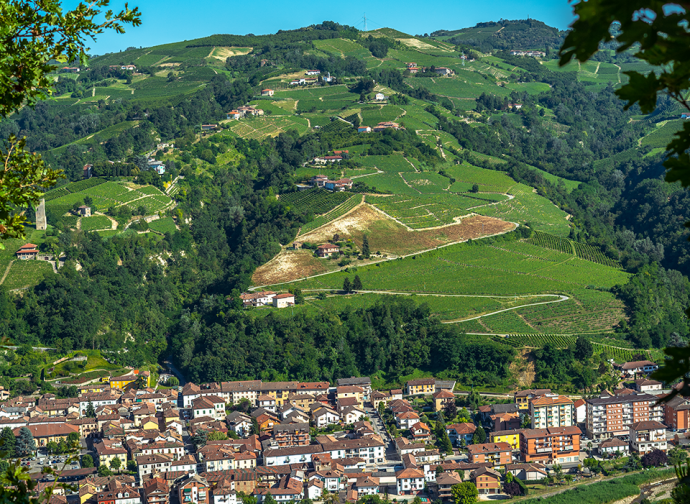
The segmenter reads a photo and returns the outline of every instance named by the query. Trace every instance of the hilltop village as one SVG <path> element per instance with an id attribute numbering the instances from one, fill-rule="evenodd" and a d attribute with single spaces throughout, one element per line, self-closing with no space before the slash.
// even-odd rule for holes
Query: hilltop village
<path id="1" fill-rule="evenodd" d="M 658 367 L 650 361 L 636 361 L 617 366 L 624 387 L 586 399 L 566 397 L 548 389 L 522 390 L 498 402 L 473 407 L 457 406 L 476 400 L 477 393 L 457 391 L 456 381 L 421 378 L 408 381 L 403 389 L 374 390 L 369 377 L 338 378 L 336 385 L 325 382 L 269 382 L 258 380 L 162 387 L 176 380 L 165 374 L 155 385 L 146 371 L 77 384 L 78 397 L 59 399 L 53 394 L 9 398 L 5 390 L 0 415 L 3 439 L 10 434 L 16 436 L 16 453 L 40 485 L 48 485 L 53 477 L 39 472 L 43 466 L 65 462 L 70 442 L 80 451 L 59 473 L 59 480 L 77 484 L 73 495 L 59 491 L 52 501 L 64 503 L 78 495 L 80 504 L 143 504 L 185 502 L 212 504 L 234 504 L 251 495 L 260 503 L 319 500 L 331 493 L 350 503 L 367 496 L 422 497 L 439 501 L 452 499 L 454 486 L 471 484 L 481 496 L 520 492 L 529 484 L 587 478 L 598 461 L 624 457 L 652 466 L 664 462 L 670 450 L 684 449 L 690 442 L 688 437 L 690 402 L 679 397 L 662 406 L 656 402 L 664 392 L 661 383 L 646 376 Z"/>

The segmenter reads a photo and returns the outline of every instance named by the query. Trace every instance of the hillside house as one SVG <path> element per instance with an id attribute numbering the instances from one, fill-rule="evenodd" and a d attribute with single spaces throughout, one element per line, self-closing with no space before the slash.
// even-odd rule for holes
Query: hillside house
<path id="1" fill-rule="evenodd" d="M 79 73 L 80 71 L 80 67 L 62 67 L 60 70 L 61 73 Z"/>
<path id="2" fill-rule="evenodd" d="M 407 395 L 433 394 L 436 392 L 436 383 L 434 378 L 425 378 L 419 379 L 411 380 L 407 382 Z"/>
<path id="3" fill-rule="evenodd" d="M 690 113 L 683 113 L 680 118 L 684 120 L 689 119 L 690 119 Z"/>
<path id="4" fill-rule="evenodd" d="M 444 67 L 436 67 L 434 71 L 437 74 L 443 76 L 449 76 L 453 75 L 453 71 L 451 69 Z"/>
<path id="5" fill-rule="evenodd" d="M 415 441 L 427 441 L 431 439 L 431 430 L 424 422 L 418 422 L 410 427 L 410 431 Z"/>
<path id="6" fill-rule="evenodd" d="M 90 206 L 83 205 L 79 207 L 77 211 L 80 216 L 83 217 L 89 217 L 92 215 Z"/>
<path id="7" fill-rule="evenodd" d="M 230 120 L 237 120 L 241 118 L 242 114 L 237 110 L 233 110 L 227 113 L 227 119 Z"/>
<path id="8" fill-rule="evenodd" d="M 264 110 L 258 109 L 252 106 L 242 106 L 237 109 L 240 113 L 242 117 L 244 117 L 248 115 L 255 116 L 261 116 L 264 114 Z"/>
<path id="9" fill-rule="evenodd" d="M 17 258 L 20 260 L 27 260 L 36 259 L 38 252 L 37 245 L 29 243 L 22 246 L 16 253 Z"/>
<path id="10" fill-rule="evenodd" d="M 303 79 L 303 83 L 306 85 L 316 84 L 318 81 L 318 79 L 316 78 L 305 78 L 307 79 Z"/>
<path id="11" fill-rule="evenodd" d="M 274 90 L 269 88 L 268 88 L 261 90 L 261 96 L 274 96 Z"/>
<path id="12" fill-rule="evenodd" d="M 376 93 L 375 98 L 376 101 L 382 101 L 386 100 L 386 96 L 383 93 L 379 92 L 380 93 Z"/>
<path id="13" fill-rule="evenodd" d="M 631 388 L 639 392 L 648 392 L 653 394 L 656 393 L 661 393 L 662 387 L 662 383 L 658 381 L 649 379 L 638 379 L 632 383 Z"/>
<path id="14" fill-rule="evenodd" d="M 255 307 L 260 306 L 271 305 L 276 294 L 275 292 L 271 291 L 259 291 L 261 292 L 251 293 L 247 292 L 240 295 L 240 299 L 245 307 L 249 306 L 253 306 Z"/>
<path id="15" fill-rule="evenodd" d="M 657 370 L 659 366 L 656 363 L 647 360 L 639 361 L 627 362 L 619 366 L 623 375 L 634 377 L 634 376 L 639 374 L 643 374 L 647 375 Z"/>
<path id="16" fill-rule="evenodd" d="M 284 293 L 278 295 L 273 298 L 273 306 L 276 308 L 284 308 L 295 305 L 295 298 L 293 294 L 288 293 Z"/>
<path id="17" fill-rule="evenodd" d="M 520 110 L 521 109 L 523 105 L 519 103 L 508 103 L 507 107 L 511 109 Z"/>
<path id="18" fill-rule="evenodd" d="M 518 463 L 514 464 L 510 464 L 506 465 L 506 472 L 510 472 L 514 477 L 523 481 L 536 481 L 541 480 L 547 477 L 546 466 L 538 463 L 531 464 L 523 463 Z"/>
<path id="19" fill-rule="evenodd" d="M 149 159 L 147 162 L 148 168 L 153 170 L 155 171 L 160 175 L 164 174 L 166 170 L 166 166 L 165 165 L 162 161 L 158 161 L 153 159 Z"/>
<path id="20" fill-rule="evenodd" d="M 378 132 L 383 131 L 390 128 L 398 130 L 399 128 L 400 130 L 400 126 L 398 123 L 390 121 L 385 121 L 377 124 L 373 129 L 374 132 Z"/>
<path id="21" fill-rule="evenodd" d="M 88 179 L 92 177 L 92 171 L 93 165 L 91 164 L 87 164 L 83 166 L 83 173 L 82 175 L 83 179 Z"/>
<path id="22" fill-rule="evenodd" d="M 326 181 L 328 181 L 328 177 L 325 175 L 319 174 L 311 177 L 310 182 L 309 182 L 312 187 L 319 187 L 323 188 L 325 185 Z"/>
<path id="23" fill-rule="evenodd" d="M 201 128 L 203 132 L 204 131 L 212 131 L 218 128 L 218 125 L 216 124 L 202 124 Z"/>
<path id="24" fill-rule="evenodd" d="M 408 70 L 413 74 L 417 73 L 419 70 L 416 63 L 412 62 L 407 64 L 407 70 Z"/>
<path id="25" fill-rule="evenodd" d="M 342 179 L 331 181 L 333 180 L 327 180 L 324 185 L 325 189 L 335 192 L 341 192 L 352 188 L 353 183 L 351 179 L 346 178 Z"/>
<path id="26" fill-rule="evenodd" d="M 358 129 L 358 133 L 370 133 L 372 132 L 372 128 L 368 126 L 359 126 Z"/>
<path id="27" fill-rule="evenodd" d="M 317 255 L 322 258 L 329 257 L 332 255 L 337 255 L 341 252 L 339 246 L 335 245 L 328 243 L 330 244 L 323 244 L 318 246 L 316 250 Z"/>
<path id="28" fill-rule="evenodd" d="M 311 69 L 306 71 L 306 75 L 318 75 L 321 73 L 320 70 L 315 69 Z"/>
<path id="29" fill-rule="evenodd" d="M 338 155 L 335 155 L 331 156 L 325 156 L 315 157 L 313 161 L 316 164 L 322 164 L 338 162 L 342 161 L 343 157 Z"/>

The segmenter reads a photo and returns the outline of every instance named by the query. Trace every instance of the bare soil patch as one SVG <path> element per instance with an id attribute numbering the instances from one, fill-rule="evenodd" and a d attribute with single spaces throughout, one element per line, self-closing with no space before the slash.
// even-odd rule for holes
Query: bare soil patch
<path id="1" fill-rule="evenodd" d="M 397 40 L 406 45 L 418 49 L 436 49 L 436 47 L 413 38 L 398 38 Z"/>
<path id="2" fill-rule="evenodd" d="M 224 61 L 229 57 L 240 55 L 244 55 L 248 54 L 253 51 L 253 47 L 215 47 L 208 56 Z"/>
<path id="3" fill-rule="evenodd" d="M 477 215 L 465 218 L 459 223 L 427 230 L 412 231 L 377 211 L 368 204 L 364 204 L 345 216 L 301 237 L 302 241 L 317 243 L 328 241 L 337 233 L 341 239 L 352 238 L 359 248 L 361 247 L 364 234 L 368 235 L 370 250 L 386 254 L 403 255 L 433 248 L 442 245 L 509 231 L 515 228 L 514 224 L 494 218 Z"/>
<path id="4" fill-rule="evenodd" d="M 252 278 L 253 285 L 266 285 L 296 280 L 305 277 L 325 272 L 329 270 L 326 265 L 327 261 L 313 257 L 313 252 L 306 250 L 284 250 L 279 254 L 267 263 L 257 268 Z"/>

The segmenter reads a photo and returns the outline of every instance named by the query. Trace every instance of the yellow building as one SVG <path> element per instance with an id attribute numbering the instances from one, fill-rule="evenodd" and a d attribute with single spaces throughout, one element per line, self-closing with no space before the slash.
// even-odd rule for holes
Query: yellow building
<path id="1" fill-rule="evenodd" d="M 500 443 L 502 442 L 510 444 L 513 450 L 520 450 L 520 438 L 519 431 L 498 431 L 490 433 L 490 441 L 493 443 Z"/>
<path id="2" fill-rule="evenodd" d="M 109 381 L 111 388 L 119 389 L 124 390 L 134 383 L 138 380 L 140 376 L 144 376 L 146 381 L 146 387 L 150 387 L 150 373 L 144 372 L 140 374 L 138 372 L 135 372 L 116 377 L 111 377 Z"/>
<path id="3" fill-rule="evenodd" d="M 407 391 L 408 395 L 429 394 L 434 394 L 436 391 L 435 382 L 435 378 L 425 378 L 423 379 L 419 379 L 411 380 L 407 382 Z"/>
<path id="4" fill-rule="evenodd" d="M 158 430 L 159 428 L 159 424 L 156 418 L 150 417 L 141 421 L 141 428 L 144 430 Z"/>
<path id="5" fill-rule="evenodd" d="M 531 400 L 537 398 L 542 397 L 548 394 L 551 394 L 551 389 L 531 389 L 519 391 L 515 393 L 515 402 L 517 405 L 519 410 L 529 410 Z"/>

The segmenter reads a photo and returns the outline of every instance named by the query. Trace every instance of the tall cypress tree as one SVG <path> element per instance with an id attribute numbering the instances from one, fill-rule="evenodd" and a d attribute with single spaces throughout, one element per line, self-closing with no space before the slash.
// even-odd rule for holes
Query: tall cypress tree
<path id="1" fill-rule="evenodd" d="M 370 251 L 369 246 L 368 237 L 365 233 L 363 237 L 362 251 L 362 255 L 365 259 L 370 257 Z"/>

